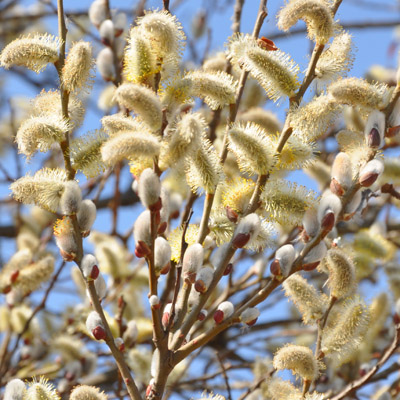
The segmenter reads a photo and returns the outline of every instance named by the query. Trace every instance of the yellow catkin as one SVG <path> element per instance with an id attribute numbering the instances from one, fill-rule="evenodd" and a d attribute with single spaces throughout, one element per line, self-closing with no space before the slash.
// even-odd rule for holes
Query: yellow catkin
<path id="1" fill-rule="evenodd" d="M 276 101 L 285 96 L 291 97 L 299 85 L 298 76 L 299 68 L 290 58 L 290 56 L 279 50 L 275 51 L 267 51 L 258 46 L 257 41 L 249 35 L 237 34 L 230 39 L 228 46 L 228 57 L 237 68 L 242 68 L 248 71 L 260 84 L 264 89 L 269 98 Z"/>
<path id="2" fill-rule="evenodd" d="M 370 312 L 364 302 L 357 297 L 350 300 L 345 301 L 340 310 L 335 315 L 334 321 L 329 321 L 322 334 L 321 350 L 325 356 L 332 360 L 335 365 L 337 366 L 352 359 L 355 355 L 356 351 L 363 339 L 368 328 L 370 320 Z"/>
<path id="3" fill-rule="evenodd" d="M 62 82 L 64 90 L 71 92 L 73 92 L 78 89 L 81 89 L 88 85 L 91 72 L 94 62 L 92 56 L 92 45 L 88 42 L 81 41 L 74 43 L 68 53 L 62 73 Z"/>
<path id="4" fill-rule="evenodd" d="M 319 44 L 324 44 L 328 42 L 334 31 L 334 24 L 332 12 L 329 7 L 326 1 L 322 0 L 291 0 L 281 9 L 278 15 L 278 28 L 282 30 L 287 31 L 301 19 L 305 21 L 307 25 L 308 36 L 311 40 L 315 40 Z"/>
<path id="5" fill-rule="evenodd" d="M 282 284 L 285 291 L 285 295 L 291 299 L 302 315 L 304 323 L 309 324 L 313 324 L 318 319 L 322 317 L 328 305 L 328 301 L 327 296 L 322 293 L 319 293 L 316 288 L 308 283 L 307 280 L 298 274 L 293 274 Z"/>
<path id="6" fill-rule="evenodd" d="M 269 133 L 276 133 L 281 131 L 282 127 L 280 122 L 275 114 L 270 111 L 262 109 L 261 107 L 254 107 L 249 109 L 245 112 L 237 116 L 238 121 L 248 122 L 252 122 L 259 125 L 263 128 Z"/>
<path id="7" fill-rule="evenodd" d="M 311 381 L 315 380 L 319 376 L 320 364 L 314 356 L 312 351 L 309 347 L 287 344 L 275 353 L 273 361 L 274 368 L 278 370 L 289 369 L 296 375 L 300 377 L 304 380 Z"/>
<path id="8" fill-rule="evenodd" d="M 107 400 L 108 398 L 106 394 L 99 389 L 93 386 L 84 385 L 80 385 L 75 387 L 73 387 L 75 388 L 71 391 L 69 399 L 72 400 Z"/>
<path id="9" fill-rule="evenodd" d="M 49 383 L 47 379 L 42 376 L 38 382 L 35 378 L 32 382 L 28 383 L 28 388 L 24 398 L 27 400 L 61 400 L 55 387 L 50 383 Z"/>
<path id="10" fill-rule="evenodd" d="M 271 169 L 273 165 L 274 159 L 273 160 L 274 150 L 270 138 L 263 128 L 253 123 L 248 123 L 245 125 L 241 123 L 235 123 L 229 131 L 228 140 L 229 138 L 229 149 L 236 155 L 239 168 L 243 171 L 252 174 L 267 174 Z"/>
<path id="11" fill-rule="evenodd" d="M 58 59 L 58 51 L 62 41 L 58 38 L 48 34 L 35 34 L 19 38 L 8 44 L 3 50 L 0 55 L 0 65 L 8 69 L 13 65 L 24 66 L 38 73 L 46 67 L 48 63 L 55 63 Z"/>
<path id="12" fill-rule="evenodd" d="M 329 250 L 322 266 L 328 270 L 329 276 L 328 284 L 331 296 L 340 299 L 344 298 L 352 294 L 355 289 L 356 281 L 355 269 L 353 261 L 342 249 L 334 248 Z"/>
<path id="13" fill-rule="evenodd" d="M 338 103 L 355 106 L 358 106 L 367 110 L 380 109 L 384 108 L 388 104 L 389 98 L 389 94 L 388 87 L 384 84 L 371 84 L 364 80 L 359 78 L 347 78 L 336 81 L 328 87 L 328 91 L 335 99 Z"/>

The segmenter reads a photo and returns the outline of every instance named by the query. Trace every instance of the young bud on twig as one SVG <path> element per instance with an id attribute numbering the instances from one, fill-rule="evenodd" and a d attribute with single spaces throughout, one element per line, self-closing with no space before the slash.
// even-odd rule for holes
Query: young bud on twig
<path id="1" fill-rule="evenodd" d="M 143 205 L 152 211 L 159 211 L 162 205 L 160 197 L 161 189 L 161 184 L 160 179 L 157 175 L 151 168 L 146 168 L 141 174 L 139 179 L 138 190 L 138 194 L 141 201 Z"/>
<path id="2" fill-rule="evenodd" d="M 99 28 L 102 22 L 106 19 L 107 11 L 106 4 L 106 0 L 95 0 L 90 6 L 88 14 L 91 22 L 96 28 Z"/>
<path id="3" fill-rule="evenodd" d="M 296 257 L 296 252 L 292 244 L 288 244 L 281 247 L 276 251 L 275 258 L 271 265 L 271 273 L 276 276 L 284 276 L 284 277 L 288 276 L 292 265 Z"/>
<path id="4" fill-rule="evenodd" d="M 121 12 L 119 13 L 118 13 L 112 18 L 114 25 L 115 37 L 117 37 L 121 35 L 124 31 L 127 24 L 127 17 L 125 13 Z"/>
<path id="5" fill-rule="evenodd" d="M 112 50 L 108 47 L 104 47 L 99 53 L 97 57 L 96 64 L 99 71 L 102 77 L 105 81 L 111 81 L 116 78 L 115 77 L 114 56 Z"/>
<path id="6" fill-rule="evenodd" d="M 6 385 L 4 395 L 4 400 L 23 400 L 24 397 L 26 392 L 26 388 L 25 385 L 22 380 L 18 379 L 13 379 Z"/>
<path id="7" fill-rule="evenodd" d="M 93 386 L 84 385 L 80 385 L 74 387 L 70 394 L 69 400 L 106 400 L 108 399 L 107 395 L 103 392 L 102 392 L 97 388 Z M 103 1 L 101 0 L 96 0 L 95 3 Z"/>
<path id="8" fill-rule="evenodd" d="M 309 253 L 306 255 L 303 261 L 303 266 L 302 266 L 305 271 L 310 271 L 316 268 L 319 264 L 321 260 L 325 257 L 327 252 L 327 248 L 323 240 L 318 245 L 311 249 Z"/>
<path id="9" fill-rule="evenodd" d="M 123 341 L 124 341 L 127 348 L 129 348 L 133 346 L 137 339 L 138 335 L 138 331 L 137 324 L 135 320 L 130 320 L 127 324 L 127 328 L 124 333 L 123 336 Z"/>
<path id="10" fill-rule="evenodd" d="M 370 114 L 367 121 L 364 131 L 367 145 L 372 148 L 380 148 L 384 145 L 385 125 L 385 114 L 377 110 L 373 110 Z"/>
<path id="11" fill-rule="evenodd" d="M 224 320 L 228 318 L 233 315 L 234 311 L 234 307 L 232 303 L 228 301 L 225 301 L 220 304 L 214 314 L 214 320 L 216 324 L 219 324 Z"/>
<path id="12" fill-rule="evenodd" d="M 253 239 L 257 237 L 261 229 L 261 223 L 260 219 L 258 215 L 254 213 L 248 215 L 240 221 L 236 228 L 232 241 L 232 245 L 236 248 L 243 248 L 246 244 L 250 243 Z"/>
<path id="13" fill-rule="evenodd" d="M 83 273 L 84 277 L 88 280 L 95 280 L 99 277 L 100 271 L 98 266 L 98 262 L 95 256 L 91 255 L 92 254 L 88 254 L 83 257 L 81 264 L 81 266 Z"/>
<path id="14" fill-rule="evenodd" d="M 199 313 L 198 318 L 196 318 L 200 321 L 204 321 L 208 314 L 208 311 L 204 309 L 202 309 Z"/>
<path id="15" fill-rule="evenodd" d="M 86 322 L 86 327 L 89 332 L 93 335 L 96 340 L 105 340 L 106 338 L 106 332 L 100 316 L 97 312 L 93 311 L 88 315 Z"/>
<path id="16" fill-rule="evenodd" d="M 210 267 L 205 267 L 200 269 L 200 270 L 197 274 L 196 281 L 194 287 L 197 292 L 201 293 L 205 293 L 208 289 L 212 281 L 214 274 L 214 269 Z"/>
<path id="17" fill-rule="evenodd" d="M 72 215 L 77 213 L 81 204 L 82 199 L 82 195 L 81 190 L 78 183 L 73 180 L 68 180 L 64 185 L 64 190 L 60 198 L 60 206 L 61 212 L 65 215 Z"/>
<path id="18" fill-rule="evenodd" d="M 201 244 L 197 243 L 188 247 L 184 255 L 182 265 L 183 271 L 183 275 L 186 282 L 190 283 L 195 284 L 197 271 L 199 270 L 203 263 L 204 255 L 204 250 Z"/>
<path id="19" fill-rule="evenodd" d="M 79 209 L 77 213 L 77 221 L 82 233 L 82 237 L 87 237 L 94 222 L 96 218 L 97 210 L 95 204 L 90 199 L 86 199 L 81 202 Z"/>
<path id="20" fill-rule="evenodd" d="M 275 353 L 273 361 L 273 366 L 278 370 L 290 369 L 295 374 L 302 378 L 303 380 L 314 381 L 318 377 L 320 366 L 311 349 L 309 347 L 287 344 Z"/>
<path id="21" fill-rule="evenodd" d="M 170 268 L 171 252 L 171 247 L 167 240 L 162 237 L 158 237 L 155 241 L 155 249 L 154 262 L 155 270 L 157 275 L 162 274 L 167 274 Z"/>
<path id="22" fill-rule="evenodd" d="M 340 212 L 342 207 L 341 201 L 340 201 L 339 197 L 334 194 L 328 194 L 323 196 L 318 207 L 318 220 L 322 229 L 327 232 L 331 231 L 333 227 L 334 227 L 336 223 L 336 219 Z"/>
<path id="23" fill-rule="evenodd" d="M 310 238 L 314 237 L 318 232 L 320 225 L 317 217 L 317 213 L 315 208 L 309 208 L 304 214 L 303 220 L 302 222 L 305 233 L 303 236 L 305 242 L 308 242 Z"/>
<path id="24" fill-rule="evenodd" d="M 368 187 L 372 185 L 378 178 L 382 173 L 384 169 L 384 165 L 381 161 L 377 159 L 372 159 L 374 160 L 369 161 L 365 166 L 360 172 L 359 177 L 360 175 L 359 181 L 360 185 L 364 187 Z"/>
<path id="25" fill-rule="evenodd" d="M 105 296 L 106 296 L 107 286 L 105 281 L 102 275 L 100 273 L 97 278 L 94 280 L 94 284 L 96 291 L 97 294 L 100 301 L 100 303 Z M 87 288 L 86 293 L 87 295 L 90 300 L 90 295 L 88 290 Z"/>
<path id="26" fill-rule="evenodd" d="M 330 186 L 332 193 L 338 196 L 342 196 L 347 189 L 349 189 L 352 184 L 352 167 L 350 157 L 345 152 L 340 152 L 335 158 L 332 166 L 331 177 L 332 178 Z"/>
<path id="27" fill-rule="evenodd" d="M 99 30 L 99 32 L 101 39 L 102 43 L 107 46 L 111 46 L 114 40 L 115 35 L 114 26 L 113 22 L 111 20 L 107 19 L 101 23 Z"/>
<path id="28" fill-rule="evenodd" d="M 133 233 L 135 238 L 136 246 L 135 251 L 135 255 L 139 258 L 145 257 L 146 255 L 150 254 L 150 249 L 149 247 L 151 242 L 150 223 L 150 210 L 145 210 L 147 211 L 142 212 L 136 220 L 134 224 L 134 229 Z"/>
<path id="29" fill-rule="evenodd" d="M 165 329 L 166 329 L 169 323 L 170 314 L 172 306 L 172 303 L 168 303 L 165 307 L 163 313 L 162 320 L 162 324 L 164 328 Z"/>
<path id="30" fill-rule="evenodd" d="M 240 315 L 241 322 L 249 326 L 253 326 L 256 322 L 260 314 L 260 312 L 257 308 L 251 307 L 253 308 L 249 308 L 242 312 L 241 317 Z"/>
<path id="31" fill-rule="evenodd" d="M 151 297 L 150 295 L 149 301 L 151 308 L 155 309 L 159 309 L 161 305 L 160 301 L 158 297 L 159 296 L 153 295 Z"/>
<path id="32" fill-rule="evenodd" d="M 120 352 L 124 352 L 126 348 L 125 349 L 125 344 L 122 338 L 120 337 L 118 337 L 114 339 L 114 343 L 116 347 L 117 347 Z"/>

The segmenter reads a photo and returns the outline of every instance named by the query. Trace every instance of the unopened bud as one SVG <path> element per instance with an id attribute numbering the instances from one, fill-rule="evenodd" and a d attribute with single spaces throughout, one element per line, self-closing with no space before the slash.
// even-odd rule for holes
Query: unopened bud
<path id="1" fill-rule="evenodd" d="M 114 40 L 114 35 L 115 37 L 114 30 L 114 25 L 112 21 L 108 19 L 106 19 L 101 23 L 99 31 L 102 43 L 107 46 L 111 46 Z"/>
<path id="2" fill-rule="evenodd" d="M 200 321 L 206 320 L 204 319 L 206 318 L 208 314 L 207 310 L 203 309 L 199 312 L 198 318 L 196 318 Z"/>
<path id="3" fill-rule="evenodd" d="M 166 329 L 169 323 L 170 313 L 172 307 L 172 303 L 169 303 L 165 306 L 162 318 L 162 324 L 164 328 L 165 329 Z"/>
<path id="4" fill-rule="evenodd" d="M 219 324 L 224 320 L 228 318 L 232 315 L 234 311 L 234 307 L 232 303 L 228 301 L 225 301 L 220 304 L 214 314 L 214 321 L 218 324 Z"/>
<path id="5" fill-rule="evenodd" d="M 86 322 L 86 326 L 88 331 L 94 336 L 96 340 L 102 340 L 106 339 L 106 334 L 105 329 L 100 316 L 97 312 L 93 311 L 88 316 Z"/>
<path id="6" fill-rule="evenodd" d="M 147 209 L 139 215 L 134 224 L 134 231 L 133 233 L 135 238 L 136 246 L 140 245 L 142 248 L 138 249 L 139 252 L 145 255 L 150 254 L 145 252 L 148 251 L 144 245 L 145 244 L 148 249 L 151 243 L 150 221 L 151 223 L 150 217 L 150 213 Z M 144 244 L 140 244 L 141 241 Z"/>
<path id="7" fill-rule="evenodd" d="M 196 291 L 200 293 L 205 293 L 208 289 L 212 281 L 214 274 L 214 269 L 210 267 L 203 267 L 197 274 L 197 279 L 194 286 Z"/>
<path id="8" fill-rule="evenodd" d="M 306 242 L 310 239 L 308 238 L 314 237 L 318 232 L 320 226 L 319 223 L 316 210 L 313 208 L 307 210 L 304 214 L 302 223 L 306 234 L 305 236 Z"/>
<path id="9" fill-rule="evenodd" d="M 310 270 L 316 268 L 321 260 L 325 257 L 327 252 L 327 248 L 323 240 L 318 245 L 311 249 L 309 252 L 305 257 L 303 261 L 303 269 L 306 268 L 306 270 Z"/>
<path id="10" fill-rule="evenodd" d="M 115 37 L 117 37 L 121 35 L 124 31 L 127 24 L 127 17 L 125 13 L 121 12 L 122 13 L 118 13 L 113 17 L 114 29 L 115 33 Z"/>
<path id="11" fill-rule="evenodd" d="M 244 311 L 243 312 L 240 317 L 241 321 L 249 326 L 251 326 L 255 324 L 260 314 L 260 312 L 257 308 L 251 307 L 253 308 L 249 308 Z"/>
<path id="12" fill-rule="evenodd" d="M 96 63 L 98 71 L 99 71 L 102 77 L 105 81 L 111 81 L 115 78 L 114 57 L 112 50 L 108 47 L 104 47 L 98 54 Z"/>
<path id="13" fill-rule="evenodd" d="M 23 381 L 19 379 L 13 379 L 6 385 L 4 395 L 4 400 L 21 400 L 25 397 L 26 389 L 25 385 Z"/>
<path id="14" fill-rule="evenodd" d="M 347 189 L 351 186 L 352 182 L 352 167 L 350 157 L 345 152 L 340 152 L 336 157 L 332 166 L 331 176 L 332 178 L 330 188 L 333 193 L 341 197 Z"/>
<path id="15" fill-rule="evenodd" d="M 158 237 L 155 241 L 155 252 L 154 263 L 156 274 L 163 274 L 168 273 L 170 268 L 171 252 L 171 247 L 167 240 L 162 237 Z"/>
<path id="16" fill-rule="evenodd" d="M 98 263 L 96 257 L 90 254 L 84 256 L 81 263 L 81 267 L 83 272 L 84 277 L 88 280 L 96 280 L 98 277 L 100 272 L 99 270 Z"/>
<path id="17" fill-rule="evenodd" d="M 372 148 L 380 148 L 384 145 L 385 122 L 385 117 L 384 113 L 380 112 L 381 111 L 373 110 L 369 116 L 364 131 L 367 145 Z"/>
<path id="18" fill-rule="evenodd" d="M 296 257 L 296 252 L 294 248 L 290 243 L 279 248 L 276 252 L 275 257 L 275 261 L 278 261 L 279 265 L 279 275 L 286 276 L 284 277 L 288 276 L 293 263 Z M 276 267 L 278 267 L 278 263 L 277 265 L 273 267 L 271 263 L 271 272 Z"/>
<path id="19" fill-rule="evenodd" d="M 123 335 L 123 340 L 125 343 L 126 347 L 130 348 L 136 342 L 138 335 L 138 331 L 137 324 L 135 320 L 131 320 L 127 323 L 127 327 Z"/>
<path id="20" fill-rule="evenodd" d="M 361 171 L 359 181 L 360 185 L 364 187 L 368 187 L 372 185 L 382 173 L 384 169 L 384 165 L 380 160 L 374 159 L 370 161 L 369 161 Z"/>
<path id="21" fill-rule="evenodd" d="M 94 280 L 94 284 L 96 291 L 97 294 L 100 301 L 106 296 L 107 286 L 105 281 L 102 275 L 100 273 L 97 278 Z M 87 295 L 89 299 L 90 297 L 89 292 L 87 289 Z"/>
<path id="22" fill-rule="evenodd" d="M 236 223 L 238 219 L 238 213 L 231 208 L 232 207 L 226 206 L 225 208 L 227 217 L 231 222 Z"/>
<path id="23" fill-rule="evenodd" d="M 160 301 L 158 297 L 159 296 L 153 295 L 149 298 L 149 301 L 151 308 L 155 309 L 159 309 L 161 305 Z"/>
<path id="24" fill-rule="evenodd" d="M 90 6 L 88 14 L 89 14 L 89 18 L 92 24 L 99 28 L 101 24 L 106 18 L 107 13 L 106 4 L 105 0 L 95 0 Z"/>
<path id="25" fill-rule="evenodd" d="M 338 216 L 341 210 L 342 206 L 341 202 L 338 196 L 332 194 L 328 194 L 323 196 L 320 202 L 318 209 L 318 220 L 322 229 L 328 232 L 335 226 L 337 216 Z"/>
<path id="26" fill-rule="evenodd" d="M 117 347 L 120 352 L 124 352 L 125 350 L 125 345 L 123 339 L 120 337 L 118 337 L 114 339 L 114 343 L 116 347 Z"/>
<path id="27" fill-rule="evenodd" d="M 185 281 L 192 283 L 194 283 L 196 279 L 196 274 L 198 270 L 199 270 L 203 263 L 204 254 L 204 250 L 201 244 L 197 243 L 188 247 L 184 255 L 182 266 Z"/>
<path id="28" fill-rule="evenodd" d="M 82 197 L 81 191 L 79 186 L 77 182 L 73 180 L 69 180 L 64 185 L 64 190 L 61 196 L 60 201 L 60 206 L 62 214 L 67 215 L 71 215 L 77 213 L 81 203 Z"/>
<path id="29" fill-rule="evenodd" d="M 82 233 L 82 236 L 85 237 L 89 235 L 91 229 L 94 222 L 96 218 L 96 214 L 97 212 L 95 204 L 90 199 L 86 199 L 81 202 L 79 209 L 77 213 L 77 219 L 79 227 Z"/>
<path id="30" fill-rule="evenodd" d="M 238 248 L 243 248 L 247 244 L 257 237 L 261 229 L 261 223 L 260 219 L 258 215 L 254 213 L 248 215 L 240 221 L 236 228 L 232 241 L 233 247 Z"/>
<path id="31" fill-rule="evenodd" d="M 225 268 L 223 275 L 225 276 L 229 275 L 232 271 L 233 268 L 233 264 L 232 263 L 228 263 L 226 267 Z"/>
<path id="32" fill-rule="evenodd" d="M 161 201 L 160 197 L 161 191 L 161 186 L 160 179 L 157 175 L 151 168 L 146 168 L 141 174 L 139 179 L 138 188 L 138 194 L 141 201 L 144 206 L 152 211 L 159 211 L 161 208 Z"/>

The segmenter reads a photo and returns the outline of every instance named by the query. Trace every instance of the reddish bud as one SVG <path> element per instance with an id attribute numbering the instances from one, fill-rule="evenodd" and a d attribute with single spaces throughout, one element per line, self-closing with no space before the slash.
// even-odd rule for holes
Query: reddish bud
<path id="1" fill-rule="evenodd" d="M 234 211 L 231 207 L 227 206 L 225 208 L 227 217 L 231 222 L 236 223 L 238 219 L 238 213 Z"/>
<path id="2" fill-rule="evenodd" d="M 214 314 L 213 318 L 216 323 L 216 324 L 220 324 L 223 321 L 224 317 L 224 312 L 220 310 L 217 310 Z"/>
<path id="3" fill-rule="evenodd" d="M 232 243 L 233 247 L 237 249 L 238 248 L 243 248 L 249 241 L 251 236 L 250 233 L 239 233 L 233 238 Z"/>
<path id="4" fill-rule="evenodd" d="M 330 188 L 331 192 L 338 196 L 342 196 L 344 194 L 344 190 L 339 182 L 334 178 L 331 179 Z"/>
<path id="5" fill-rule="evenodd" d="M 273 41 L 263 36 L 257 40 L 257 42 L 258 46 L 264 50 L 269 51 L 277 51 L 278 49 Z"/>
<path id="6" fill-rule="evenodd" d="M 225 276 L 229 275 L 232 271 L 233 267 L 233 264 L 232 263 L 228 263 L 226 267 L 223 274 Z"/>
<path id="7" fill-rule="evenodd" d="M 374 129 L 373 127 L 368 135 L 367 140 L 367 142 L 368 146 L 372 148 L 379 148 L 381 141 L 380 135 L 378 130 L 374 127 Z"/>
<path id="8" fill-rule="evenodd" d="M 3 290 L 2 294 L 3 293 L 4 294 L 8 294 L 11 290 L 11 288 L 12 290 L 11 285 L 7 285 Z"/>
<path id="9" fill-rule="evenodd" d="M 197 292 L 201 293 L 205 293 L 207 290 L 207 288 L 205 284 L 202 280 L 197 280 L 195 283 L 194 287 Z"/>
<path id="10" fill-rule="evenodd" d="M 275 276 L 277 276 L 281 275 L 281 271 L 280 264 L 279 260 L 276 259 L 271 263 L 270 268 L 271 273 Z"/>
<path id="11" fill-rule="evenodd" d="M 387 129 L 385 137 L 392 137 L 396 135 L 400 132 L 400 125 L 396 125 L 398 126 L 391 127 Z"/>
<path id="12" fill-rule="evenodd" d="M 393 316 L 393 320 L 396 325 L 400 324 L 400 318 L 399 314 L 395 313 Z"/>
<path id="13" fill-rule="evenodd" d="M 194 272 L 186 274 L 185 278 L 185 282 L 187 283 L 194 284 L 196 281 L 196 272 Z"/>
<path id="14" fill-rule="evenodd" d="M 206 311 L 205 310 L 201 310 L 198 315 L 197 319 L 200 321 L 204 321 L 207 315 Z"/>
<path id="15" fill-rule="evenodd" d="M 151 212 L 156 212 L 161 210 L 162 206 L 162 202 L 161 197 L 160 197 L 157 202 L 153 204 L 148 207 Z"/>
<path id="16" fill-rule="evenodd" d="M 157 233 L 160 235 L 162 235 L 165 231 L 167 227 L 167 221 L 166 223 L 165 221 L 161 223 L 158 228 Z"/>
<path id="17" fill-rule="evenodd" d="M 168 274 L 169 270 L 170 272 L 170 268 L 171 266 L 169 261 L 160 271 L 160 274 L 164 275 Z"/>
<path id="18" fill-rule="evenodd" d="M 310 263 L 302 265 L 302 269 L 305 271 L 310 271 L 315 270 L 320 263 L 320 261 L 318 261 L 316 262 Z"/>
<path id="19" fill-rule="evenodd" d="M 374 172 L 368 172 L 359 177 L 359 181 L 360 185 L 364 187 L 368 187 L 372 185 L 377 179 L 379 176 L 379 174 Z"/>
<path id="20" fill-rule="evenodd" d="M 141 258 L 145 257 L 146 255 L 150 254 L 151 250 L 150 249 L 146 243 L 142 241 L 138 241 L 135 248 L 135 253 L 136 257 Z"/>
<path id="21" fill-rule="evenodd" d="M 180 214 L 179 210 L 177 210 L 173 212 L 170 214 L 170 219 L 175 219 L 179 217 L 180 215 Z"/>
<path id="22" fill-rule="evenodd" d="M 12 284 L 15 283 L 19 275 L 19 270 L 17 270 L 13 272 L 10 277 L 10 280 Z"/>
<path id="23" fill-rule="evenodd" d="M 98 266 L 96 265 L 95 264 L 92 268 L 92 270 L 90 276 L 91 279 L 96 280 L 98 277 L 100 272 Z"/>
<path id="24" fill-rule="evenodd" d="M 92 333 L 96 340 L 105 340 L 106 338 L 106 333 L 103 327 L 101 326 L 96 326 L 92 331 Z"/>
<path id="25" fill-rule="evenodd" d="M 169 312 L 164 312 L 162 318 L 162 324 L 164 327 L 165 328 L 167 327 L 169 323 L 169 319 L 170 315 Z"/>
<path id="26" fill-rule="evenodd" d="M 331 211 L 330 211 L 322 218 L 321 223 L 321 228 L 325 230 L 326 232 L 330 232 L 334 226 L 335 224 L 335 214 Z"/>
<path id="27" fill-rule="evenodd" d="M 60 255 L 62 256 L 63 260 L 68 262 L 73 261 L 75 260 L 76 254 L 72 253 L 68 253 L 61 249 L 60 250 Z"/>
<path id="28" fill-rule="evenodd" d="M 248 326 L 252 326 L 256 323 L 258 318 L 255 318 L 255 319 L 246 323 Z"/>

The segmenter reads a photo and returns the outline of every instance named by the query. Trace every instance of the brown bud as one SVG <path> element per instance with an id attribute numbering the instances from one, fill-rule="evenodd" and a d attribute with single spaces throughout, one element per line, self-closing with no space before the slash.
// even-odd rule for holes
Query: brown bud
<path id="1" fill-rule="evenodd" d="M 238 219 L 238 213 L 231 208 L 232 207 L 226 206 L 225 208 L 227 217 L 231 222 L 236 223 Z"/>
<path id="2" fill-rule="evenodd" d="M 167 227 L 167 221 L 166 223 L 165 221 L 161 223 L 158 228 L 157 233 L 160 235 L 162 235 L 165 231 Z"/>
<path id="3" fill-rule="evenodd" d="M 106 338 L 106 333 L 103 327 L 101 326 L 96 326 L 92 331 L 92 333 L 96 340 L 105 340 Z"/>
<path id="4" fill-rule="evenodd" d="M 153 212 L 160 211 L 162 207 L 162 201 L 160 197 L 157 202 L 153 204 L 148 207 L 151 212 Z"/>
<path id="5" fill-rule="evenodd" d="M 368 187 L 372 185 L 377 179 L 379 176 L 379 174 L 374 172 L 368 172 L 359 177 L 359 181 L 360 185 L 364 187 Z"/>
<path id="6" fill-rule="evenodd" d="M 257 42 L 258 46 L 264 50 L 269 51 L 277 51 L 278 49 L 273 41 L 263 36 L 257 40 Z"/>
<path id="7" fill-rule="evenodd" d="M 168 273 L 170 270 L 171 265 L 169 261 L 160 271 L 161 276 L 162 275 L 164 275 L 168 274 Z"/>
<path id="8" fill-rule="evenodd" d="M 372 128 L 367 138 L 367 143 L 369 147 L 374 148 L 379 148 L 381 141 L 379 132 L 376 128 Z"/>
<path id="9" fill-rule="evenodd" d="M 197 279 L 194 285 L 195 290 L 200 293 L 205 293 L 207 290 L 207 288 L 204 282 L 204 281 L 199 279 L 198 281 Z"/>
<path id="10" fill-rule="evenodd" d="M 334 178 L 331 179 L 330 188 L 331 192 L 338 196 L 342 196 L 344 194 L 344 190 L 339 182 Z"/>
<path id="11" fill-rule="evenodd" d="M 279 260 L 276 259 L 271 263 L 270 268 L 271 273 L 275 276 L 279 276 L 281 275 L 281 271 L 280 264 Z"/>
<path id="12" fill-rule="evenodd" d="M 324 231 L 329 232 L 331 231 L 335 224 L 335 215 L 334 213 L 330 211 L 322 218 L 321 223 L 321 227 Z"/>
<path id="13" fill-rule="evenodd" d="M 223 274 L 224 276 L 228 275 L 232 272 L 233 266 L 233 264 L 232 263 L 228 263 L 226 267 Z"/>
<path id="14" fill-rule="evenodd" d="M 150 254 L 151 251 L 147 244 L 143 241 L 138 241 L 135 248 L 135 253 L 136 257 L 141 258 L 145 257 L 146 255 Z"/>
<path id="15" fill-rule="evenodd" d="M 68 253 L 61 249 L 60 250 L 60 254 L 62 257 L 64 261 L 71 261 L 75 260 L 76 254 L 74 253 Z"/>
<path id="16" fill-rule="evenodd" d="M 10 277 L 10 280 L 12 284 L 15 283 L 19 275 L 19 270 L 17 270 L 13 272 Z"/>
<path id="17" fill-rule="evenodd" d="M 320 261 L 316 261 L 318 262 L 310 263 L 302 265 L 302 269 L 305 271 L 311 271 L 316 269 L 320 263 Z"/>
<path id="18" fill-rule="evenodd" d="M 248 233 L 239 233 L 233 238 L 232 243 L 233 247 L 236 248 L 242 248 L 247 244 L 250 239 L 251 235 Z"/>
<path id="19" fill-rule="evenodd" d="M 223 321 L 224 317 L 224 312 L 220 310 L 217 310 L 214 314 L 214 318 L 213 316 L 215 322 L 217 323 L 215 324 L 219 324 Z"/>
<path id="20" fill-rule="evenodd" d="M 255 318 L 255 319 L 246 323 L 248 326 L 252 326 L 256 323 L 258 318 Z"/>

